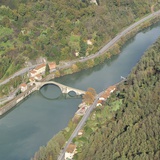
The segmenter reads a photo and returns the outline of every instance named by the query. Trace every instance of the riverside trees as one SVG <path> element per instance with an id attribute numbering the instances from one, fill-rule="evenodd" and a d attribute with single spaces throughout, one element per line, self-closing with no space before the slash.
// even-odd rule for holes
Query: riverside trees
<path id="1" fill-rule="evenodd" d="M 95 99 L 96 93 L 95 89 L 93 88 L 88 88 L 86 92 L 83 96 L 83 102 L 84 102 L 89 105 L 93 103 Z"/>

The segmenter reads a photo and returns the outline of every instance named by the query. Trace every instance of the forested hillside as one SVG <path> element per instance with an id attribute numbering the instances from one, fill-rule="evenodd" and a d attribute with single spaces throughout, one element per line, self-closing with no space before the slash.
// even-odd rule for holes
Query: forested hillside
<path id="1" fill-rule="evenodd" d="M 97 108 L 94 112 L 91 117 L 88 121 L 84 128 L 84 136 L 75 139 L 75 143 L 78 144 L 78 153 L 75 157 L 76 160 L 123 160 L 158 160 L 160 157 L 160 90 L 160 37 L 157 42 L 147 51 L 141 59 L 139 63 L 134 67 L 131 73 L 127 79 L 123 84 L 119 85 L 117 90 L 112 96 L 106 103 L 104 107 Z M 96 118 L 92 118 L 94 114 L 96 114 Z"/>
<path id="2" fill-rule="evenodd" d="M 154 10 L 159 9 L 159 3 L 155 0 L 147 0 L 143 1 L 135 0 L 97 0 L 97 4 L 90 3 L 90 0 L 14 0 L 2 0 L 0 3 L 0 44 L 0 79 L 6 77 L 14 72 L 24 66 L 26 61 L 34 59 L 41 56 L 45 57 L 49 60 L 55 60 L 57 63 L 61 60 L 68 60 L 76 58 L 76 52 L 79 52 L 79 57 L 94 53 L 119 32 L 123 28 L 132 23 L 139 18 L 151 12 L 151 6 L 155 4 Z M 93 45 L 87 45 L 87 40 L 91 40 Z"/>

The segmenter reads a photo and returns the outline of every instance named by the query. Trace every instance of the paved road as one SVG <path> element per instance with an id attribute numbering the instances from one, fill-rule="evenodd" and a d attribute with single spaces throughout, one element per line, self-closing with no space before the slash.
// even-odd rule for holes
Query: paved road
<path id="1" fill-rule="evenodd" d="M 18 71 L 11 76 L 5 80 L 1 82 L 0 81 L 0 86 L 7 83 L 12 79 L 20 75 L 22 75 L 29 71 L 30 70 L 41 64 L 42 63 L 34 65 L 33 65 L 29 67 L 24 68 Z"/>
<path id="2" fill-rule="evenodd" d="M 73 138 L 77 136 L 78 132 L 82 127 L 85 123 L 89 116 L 92 110 L 95 108 L 99 98 L 104 92 L 100 92 L 102 93 L 99 93 L 96 97 L 94 102 L 87 110 L 85 114 L 82 118 L 80 122 L 79 122 L 77 126 L 70 137 L 65 145 L 64 149 L 63 150 L 62 149 L 58 158 L 58 160 L 64 160 L 64 158 L 65 152 L 70 143 L 72 142 Z"/>

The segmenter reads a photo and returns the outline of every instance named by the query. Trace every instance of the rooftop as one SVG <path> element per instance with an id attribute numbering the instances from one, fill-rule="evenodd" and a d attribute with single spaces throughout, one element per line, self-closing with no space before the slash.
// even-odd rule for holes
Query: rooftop
<path id="1" fill-rule="evenodd" d="M 33 74 L 38 73 L 36 71 L 32 70 L 31 69 L 30 73 Z"/>
<path id="2" fill-rule="evenodd" d="M 69 144 L 69 145 L 66 150 L 66 152 L 71 153 L 73 153 L 75 151 L 76 147 L 76 145 L 74 144 Z"/>
<path id="3" fill-rule="evenodd" d="M 19 86 L 22 87 L 27 87 L 27 84 L 25 83 L 23 83 Z"/>
<path id="4" fill-rule="evenodd" d="M 55 62 L 51 62 L 49 63 L 48 63 L 50 71 L 52 69 L 54 69 L 56 68 L 56 63 Z"/>
<path id="5" fill-rule="evenodd" d="M 40 65 L 39 65 L 34 69 L 37 70 L 38 70 L 46 66 L 46 64 L 44 63 Z"/>

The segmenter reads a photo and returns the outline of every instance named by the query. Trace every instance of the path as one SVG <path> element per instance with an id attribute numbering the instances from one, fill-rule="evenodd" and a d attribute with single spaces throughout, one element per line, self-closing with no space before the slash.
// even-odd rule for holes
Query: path
<path id="1" fill-rule="evenodd" d="M 6 84 L 7 83 L 12 79 L 20 75 L 22 75 L 29 71 L 30 70 L 41 64 L 42 63 L 34 65 L 33 65 L 29 67 L 24 68 L 18 71 L 5 80 L 1 82 L 0 81 L 0 86 Z"/>

